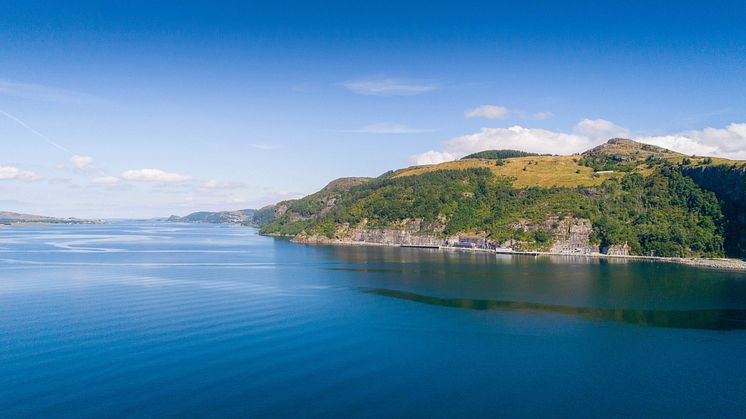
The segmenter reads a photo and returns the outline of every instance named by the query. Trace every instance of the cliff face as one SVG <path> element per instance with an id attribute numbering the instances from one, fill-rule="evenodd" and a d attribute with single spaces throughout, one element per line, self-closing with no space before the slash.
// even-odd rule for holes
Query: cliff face
<path id="1" fill-rule="evenodd" d="M 591 222 L 587 219 L 570 217 L 561 217 L 553 216 L 540 223 L 523 220 L 511 225 L 511 228 L 531 233 L 544 231 L 550 235 L 544 250 L 562 253 L 594 253 L 599 251 L 598 244 L 591 244 L 591 236 L 593 229 Z M 501 243 L 501 247 L 511 247 L 526 248 L 526 243 L 522 242 L 518 239 L 512 239 L 505 242 Z"/>
<path id="2" fill-rule="evenodd" d="M 295 237 L 294 241 L 306 243 L 359 243 L 406 246 L 448 246 L 449 238 L 439 236 L 435 232 L 443 229 L 438 226 L 424 223 L 420 220 L 406 219 L 394 226 L 369 228 L 366 221 L 352 228 L 349 224 L 342 224 L 335 232 L 334 237 L 330 237 L 319 235 L 313 235 L 301 234 Z M 458 237 L 450 238 L 450 242 L 458 241 Z"/>
<path id="3" fill-rule="evenodd" d="M 718 199 L 722 201 L 723 212 L 729 221 L 726 227 L 725 244 L 727 253 L 732 256 L 746 257 L 746 167 L 731 165 L 717 165 L 711 166 L 682 169 L 684 174 L 690 177 L 701 187 L 715 193 Z"/>
<path id="4" fill-rule="evenodd" d="M 487 246 L 509 248 L 516 250 L 546 250 L 551 252 L 573 254 L 606 253 L 616 255 L 629 255 L 629 248 L 625 245 L 616 245 L 601 249 L 591 239 L 593 228 L 590 220 L 570 217 L 552 217 L 540 223 L 521 220 L 510 227 L 528 233 L 545 232 L 549 234 L 546 245 L 540 249 L 536 248 L 535 244 L 516 238 L 497 243 L 492 242 L 482 234 L 475 233 L 446 236 L 435 233 L 442 230 L 442 226 L 424 223 L 420 220 L 404 220 L 396 226 L 371 228 L 365 222 L 353 227 L 346 224 L 339 227 L 332 238 L 324 235 L 309 235 L 302 233 L 295 237 L 293 241 L 304 243 L 329 244 L 342 243 L 376 244 L 398 246 L 427 246 L 448 247 L 461 246 L 466 248 L 468 244 L 476 243 L 475 247 L 479 248 Z"/>

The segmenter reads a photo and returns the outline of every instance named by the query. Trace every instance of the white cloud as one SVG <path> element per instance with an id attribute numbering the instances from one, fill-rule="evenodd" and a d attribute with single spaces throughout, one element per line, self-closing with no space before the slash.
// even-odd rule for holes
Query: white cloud
<path id="1" fill-rule="evenodd" d="M 429 151 L 412 157 L 412 161 L 416 164 L 431 164 L 454 160 L 468 154 L 489 149 L 515 149 L 532 152 L 543 153 L 569 154 L 581 151 L 589 147 L 592 143 L 588 138 L 573 134 L 569 134 L 534 128 L 527 128 L 518 125 L 507 128 L 482 128 L 480 132 L 459 137 L 446 141 L 444 151 Z"/>
<path id="2" fill-rule="evenodd" d="M 692 154 L 727 157 L 734 159 L 746 159 L 746 123 L 732 123 L 723 128 L 713 128 L 709 127 L 702 130 L 693 130 L 677 134 L 657 136 L 648 136 L 640 137 L 639 141 L 672 149 L 687 154 Z"/>
<path id="3" fill-rule="evenodd" d="M 434 90 L 438 88 L 436 84 L 419 81 L 408 81 L 392 78 L 372 78 L 366 79 L 352 80 L 340 83 L 341 86 L 354 93 L 365 95 L 382 96 L 411 96 L 426 93 Z"/>
<path id="4" fill-rule="evenodd" d="M 357 129 L 343 130 L 337 130 L 336 132 L 358 133 L 371 134 L 411 134 L 431 132 L 433 131 L 432 129 L 414 128 L 408 126 L 404 124 L 388 123 L 379 123 L 365 126 Z"/>
<path id="5" fill-rule="evenodd" d="M 14 166 L 6 166 L 0 165 L 0 180 L 12 180 L 35 181 L 41 179 L 41 177 L 35 173 L 30 171 L 21 170 Z"/>
<path id="6" fill-rule="evenodd" d="M 73 155 L 70 159 L 71 164 L 72 164 L 74 169 L 80 171 L 84 171 L 90 168 L 94 160 L 93 158 L 89 156 Z"/>
<path id="7" fill-rule="evenodd" d="M 506 107 L 493 105 L 483 105 L 476 108 L 471 109 L 467 109 L 464 113 L 465 117 L 470 118 L 475 118 L 502 119 L 508 117 L 508 110 Z"/>
<path id="8" fill-rule="evenodd" d="M 544 120 L 554 117 L 553 113 L 548 111 L 542 112 L 531 113 L 518 109 L 510 109 L 504 106 L 492 105 L 482 105 L 472 109 L 467 109 L 464 113 L 464 117 L 469 118 L 504 119 L 510 116 L 518 117 L 522 119 L 539 120 Z"/>
<path id="9" fill-rule="evenodd" d="M 746 123 L 733 123 L 723 128 L 711 128 L 657 136 L 633 135 L 630 131 L 609 121 L 601 119 L 584 119 L 576 124 L 571 133 L 566 133 L 536 128 L 528 128 L 517 125 L 507 128 L 483 128 L 477 133 L 454 138 L 444 142 L 444 151 L 431 150 L 411 157 L 413 164 L 432 164 L 455 160 L 471 153 L 491 149 L 514 149 L 545 154 L 569 154 L 581 152 L 615 137 L 634 138 L 638 141 L 664 147 L 686 154 L 718 156 L 735 159 L 746 159 Z"/>
<path id="10" fill-rule="evenodd" d="M 629 138 L 630 134 L 629 130 L 621 127 L 609 121 L 602 119 L 583 119 L 575 125 L 572 133 L 587 138 L 593 142 L 601 142 L 616 137 Z"/>
<path id="11" fill-rule="evenodd" d="M 422 165 L 437 164 L 441 163 L 455 160 L 467 154 L 465 153 L 463 154 L 459 152 L 454 153 L 445 151 L 443 152 L 431 150 L 411 157 L 411 161 L 416 165 Z"/>
<path id="12" fill-rule="evenodd" d="M 149 168 L 144 169 L 134 170 L 127 170 L 120 175 L 121 178 L 126 180 L 147 182 L 168 183 L 180 183 L 193 179 L 189 176 L 168 172 L 159 169 Z"/>
<path id="13" fill-rule="evenodd" d="M 103 176 L 99 177 L 96 177 L 92 179 L 91 178 L 91 183 L 95 184 L 104 185 L 109 185 L 118 184 L 121 180 L 120 178 L 113 176 Z"/>

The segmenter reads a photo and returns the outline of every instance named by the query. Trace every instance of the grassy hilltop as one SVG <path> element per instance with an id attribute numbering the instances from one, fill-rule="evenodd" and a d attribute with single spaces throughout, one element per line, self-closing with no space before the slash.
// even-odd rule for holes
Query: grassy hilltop
<path id="1" fill-rule="evenodd" d="M 461 234 L 482 237 L 496 244 L 508 243 L 519 249 L 547 249 L 564 234 L 566 219 L 588 221 L 592 227 L 587 239 L 601 248 L 622 244 L 632 254 L 666 256 L 717 256 L 746 253 L 746 248 L 739 247 L 744 229 L 733 213 L 740 206 L 727 204 L 723 192 L 703 187 L 692 174 L 708 171 L 708 180 L 713 184 L 711 171 L 726 168 L 736 184 L 745 182 L 745 163 L 718 158 L 691 156 L 625 139 L 614 139 L 582 154 L 569 156 L 527 155 L 511 150 L 494 150 L 478 153 L 457 161 L 433 165 L 419 166 L 389 172 L 377 178 L 350 178 L 336 181 L 320 191 L 303 199 L 280 202 L 276 207 L 275 219 L 262 229 L 263 233 L 345 240 L 351 229 L 405 228 L 416 234 L 445 237 Z M 735 202 L 746 197 L 730 196 L 730 201 Z"/>

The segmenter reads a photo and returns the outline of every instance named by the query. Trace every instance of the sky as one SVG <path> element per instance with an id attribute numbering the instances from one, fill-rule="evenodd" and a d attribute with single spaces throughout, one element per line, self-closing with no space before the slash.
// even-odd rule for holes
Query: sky
<path id="1" fill-rule="evenodd" d="M 693 154 L 746 159 L 746 5 L 742 2 L 600 2 L 596 1 L 470 2 L 333 2 L 241 2 L 39 1 L 4 1 L 0 14 L 0 210 L 68 217 L 127 218 L 183 215 L 193 211 L 254 208 L 314 192 L 338 176 L 376 176 L 395 168 L 452 160 L 477 150 L 506 148 L 560 154 L 580 152 L 612 137 L 623 136 Z"/>

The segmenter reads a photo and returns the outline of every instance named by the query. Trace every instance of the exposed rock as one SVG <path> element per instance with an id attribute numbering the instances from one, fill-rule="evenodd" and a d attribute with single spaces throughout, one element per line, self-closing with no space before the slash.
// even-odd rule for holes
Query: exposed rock
<path id="1" fill-rule="evenodd" d="M 275 219 L 277 219 L 283 216 L 288 210 L 288 206 L 285 204 L 280 204 L 276 205 L 275 212 Z"/>
<path id="2" fill-rule="evenodd" d="M 559 222 L 555 232 L 555 240 L 550 251 L 564 253 L 589 253 L 598 252 L 598 246 L 590 243 L 590 236 L 593 230 L 590 220 L 568 217 Z"/>
<path id="3" fill-rule="evenodd" d="M 295 213 L 291 213 L 288 217 L 288 222 L 291 223 L 295 222 L 309 219 L 311 217 L 304 217 L 299 214 Z"/>
<path id="4" fill-rule="evenodd" d="M 620 244 L 607 246 L 602 248 L 601 251 L 603 253 L 612 256 L 627 256 L 630 254 L 628 244 L 625 242 L 624 244 L 618 245 Z"/>
<path id="5" fill-rule="evenodd" d="M 353 228 L 348 224 L 343 224 L 336 230 L 333 238 L 319 235 L 306 235 L 302 234 L 295 237 L 294 241 L 308 243 L 366 243 L 371 244 L 417 246 L 447 246 L 449 239 L 435 233 L 443 230 L 443 225 L 424 223 L 418 219 L 406 219 L 397 225 L 389 227 L 368 227 L 368 221 L 365 220 Z M 450 242 L 458 241 L 458 238 L 449 238 Z"/>
<path id="6" fill-rule="evenodd" d="M 591 222 L 585 219 L 570 217 L 565 217 L 561 219 L 558 217 L 551 217 L 540 223 L 524 220 L 513 223 L 510 227 L 514 229 L 523 229 L 524 231 L 533 232 L 541 230 L 550 233 L 553 237 L 553 241 L 549 251 L 560 253 L 579 253 L 583 254 L 599 252 L 599 247 L 590 243 L 590 236 L 593 230 Z M 523 248 L 523 243 L 512 239 L 500 244 L 501 247 L 512 248 Z"/>

